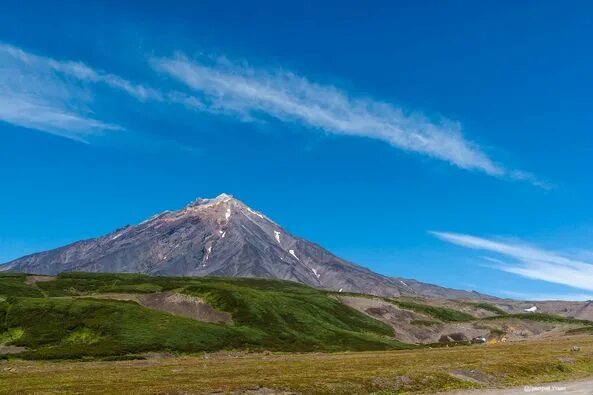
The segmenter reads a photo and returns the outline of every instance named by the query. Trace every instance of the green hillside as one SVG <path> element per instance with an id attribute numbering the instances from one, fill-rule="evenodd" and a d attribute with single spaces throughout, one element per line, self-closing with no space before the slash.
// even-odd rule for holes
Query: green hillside
<path id="1" fill-rule="evenodd" d="M 318 290 L 294 282 L 247 278 L 154 277 L 136 274 L 65 273 L 56 277 L 32 276 L 15 273 L 0 273 L 0 358 L 12 357 L 35 359 L 103 359 L 136 358 L 148 352 L 191 353 L 225 350 L 307 352 L 382 350 L 422 347 L 403 343 L 394 338 L 394 329 L 408 333 L 442 331 L 439 336 L 448 334 L 445 325 L 464 322 L 468 325 L 494 323 L 493 333 L 510 320 L 525 320 L 566 325 L 568 329 L 591 326 L 591 322 L 577 320 L 546 314 L 499 314 L 491 317 L 477 318 L 460 310 L 436 306 L 404 298 L 379 298 L 404 310 L 432 320 L 420 318 L 411 321 L 413 327 L 399 327 L 400 321 L 389 325 L 372 317 L 382 318 L 374 313 L 365 314 L 350 307 L 339 298 L 345 294 Z M 207 317 L 193 315 L 198 306 Z M 366 299 L 376 298 L 368 295 L 349 294 Z M 480 304 L 479 308 L 493 310 L 490 305 Z M 175 310 L 181 306 L 189 307 L 182 311 Z M 428 348 L 437 344 L 423 344 Z"/>
<path id="2" fill-rule="evenodd" d="M 60 358 L 111 357 L 131 355 L 154 351 L 185 353 L 233 349 L 296 351 L 379 350 L 410 347 L 389 337 L 394 335 L 390 327 L 342 304 L 327 293 L 291 282 L 271 280 L 236 278 L 180 278 L 122 274 L 65 273 L 50 281 L 27 281 L 27 276 L 22 274 L 0 274 L 0 344 L 27 347 L 18 357 L 31 358 Z M 134 302 L 99 299 L 100 294 L 124 293 L 129 294 L 160 292 L 170 291 L 200 297 L 216 309 L 232 313 L 233 324 L 219 324 L 203 322 L 144 307 Z"/>

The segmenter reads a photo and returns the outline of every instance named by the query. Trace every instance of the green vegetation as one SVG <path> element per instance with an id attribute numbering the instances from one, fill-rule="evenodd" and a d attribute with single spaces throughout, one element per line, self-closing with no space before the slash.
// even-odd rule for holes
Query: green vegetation
<path id="1" fill-rule="evenodd" d="M 585 327 L 576 328 L 568 330 L 567 330 L 565 334 L 568 335 L 592 334 L 593 334 L 593 326 L 587 326 Z"/>
<path id="2" fill-rule="evenodd" d="M 411 301 L 396 299 L 389 299 L 389 301 L 404 309 L 411 310 L 423 314 L 428 315 L 443 322 L 464 322 L 477 320 L 477 318 L 469 314 L 456 310 L 448 308 L 432 306 Z"/>
<path id="3" fill-rule="evenodd" d="M 35 284 L 50 297 L 86 295 L 96 293 L 147 293 L 165 291 L 183 287 L 191 283 L 192 278 L 154 277 L 138 274 L 92 273 L 62 273 L 53 281 L 43 282 Z"/>
<path id="4" fill-rule="evenodd" d="M 189 353 L 224 350 L 317 351 L 345 351 L 405 349 L 418 347 L 393 340 L 393 328 L 341 303 L 335 293 L 317 290 L 294 282 L 246 278 L 204 278 L 154 277 L 134 274 L 65 273 L 53 278 L 37 278 L 19 274 L 0 274 L 0 344 L 26 347 L 17 357 L 32 359 L 70 359 L 74 358 L 125 359 L 139 356 L 147 352 Z M 174 292 L 202 298 L 216 309 L 231 313 L 233 324 L 209 323 L 144 307 L 135 302 L 101 298 L 100 294 L 143 294 L 156 292 Z M 522 319 L 593 326 L 591 322 L 543 314 L 499 315 L 480 320 L 469 314 L 449 308 L 433 306 L 403 298 L 385 300 L 402 308 L 426 315 L 431 319 L 418 319 L 410 322 L 420 327 L 434 325 L 444 322 L 485 322 L 497 319 Z M 474 305 L 494 312 L 495 307 L 489 304 Z"/>
<path id="5" fill-rule="evenodd" d="M 512 319 L 512 318 L 524 320 L 538 321 L 539 322 L 556 323 L 577 324 L 589 326 L 593 325 L 593 321 L 582 320 L 571 318 L 564 317 L 556 315 L 543 313 L 523 313 L 519 314 L 508 314 L 503 317 L 498 317 L 496 316 L 484 318 L 481 319 L 484 321 L 494 320 L 503 318 L 508 319 Z"/>
<path id="6" fill-rule="evenodd" d="M 41 291 L 36 287 L 25 284 L 26 275 L 18 273 L 0 273 L 0 295 L 8 296 L 21 297 L 42 297 L 43 295 Z"/>
<path id="7" fill-rule="evenodd" d="M 492 304 L 484 302 L 466 302 L 466 304 L 474 307 L 489 311 L 498 315 L 501 316 L 508 315 L 505 311 L 498 307 Z"/>
<path id="8" fill-rule="evenodd" d="M 344 305 L 326 293 L 293 282 L 255 279 L 150 277 L 141 275 L 115 274 L 66 273 L 50 281 L 27 284 L 25 275 L 0 276 L 0 292 L 4 300 L 0 305 L 0 334 L 4 343 L 28 348 L 18 356 L 31 359 L 99 358 L 132 355 L 153 351 L 185 353 L 231 349 L 298 351 L 380 350 L 414 347 L 394 340 L 391 327 Z M 134 302 L 91 298 L 102 293 L 145 293 L 171 290 L 203 298 L 216 308 L 233 314 L 233 324 L 228 325 L 203 322 L 143 307 Z"/>
<path id="9" fill-rule="evenodd" d="M 395 346 L 404 347 L 404 344 L 393 341 L 386 341 L 386 336 L 393 336 L 393 331 L 390 326 L 360 313 L 353 314 L 354 310 L 314 289 L 294 283 L 288 282 L 253 279 L 213 279 L 196 279 L 195 284 L 184 289 L 185 293 L 201 297 L 218 309 L 232 313 L 234 322 L 267 334 L 261 341 L 264 347 L 276 349 L 293 350 L 308 350 L 317 349 L 322 343 L 331 349 L 384 349 Z"/>
<path id="10" fill-rule="evenodd" d="M 203 350 L 213 350 L 236 346 L 248 342 L 249 337 L 245 330 L 205 323 L 144 308 L 134 303 L 126 302 L 85 299 L 15 298 L 5 308 L 4 331 L 19 327 L 23 332 L 21 337 L 12 341 L 11 345 L 22 346 L 31 349 L 19 355 L 25 358 L 39 359 L 96 357 L 164 350 L 168 351 L 189 352 Z"/>
<path id="11" fill-rule="evenodd" d="M 11 343 L 19 339 L 23 336 L 24 332 L 22 329 L 17 327 L 18 328 L 12 328 L 2 333 L 0 333 L 0 345 L 5 344 Z"/>
<path id="12" fill-rule="evenodd" d="M 86 327 L 79 327 L 73 331 L 68 334 L 63 340 L 63 342 L 73 344 L 81 344 L 88 345 L 96 343 L 100 341 L 102 337 L 94 331 Z"/>

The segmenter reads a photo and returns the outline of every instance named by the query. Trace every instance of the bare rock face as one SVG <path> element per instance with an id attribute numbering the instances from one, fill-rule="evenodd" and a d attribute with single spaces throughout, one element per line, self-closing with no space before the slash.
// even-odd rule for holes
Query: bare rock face
<path id="1" fill-rule="evenodd" d="M 60 248 L 23 257 L 0 267 L 0 271 L 15 271 L 36 274 L 52 275 L 70 271 L 95 272 L 127 272 L 176 276 L 207 276 L 254 277 L 290 280 L 329 290 L 348 292 L 360 292 L 385 296 L 414 295 L 413 291 L 396 280 L 383 276 L 339 258 L 317 245 L 292 235 L 267 217 L 228 195 L 223 194 L 213 199 L 199 199 L 180 210 L 160 213 L 137 225 L 125 227 L 101 237 L 77 242 Z"/>

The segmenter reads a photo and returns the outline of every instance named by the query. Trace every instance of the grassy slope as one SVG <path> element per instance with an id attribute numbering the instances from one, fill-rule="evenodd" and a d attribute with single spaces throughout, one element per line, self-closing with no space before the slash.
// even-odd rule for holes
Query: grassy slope
<path id="1" fill-rule="evenodd" d="M 451 322 L 506 321 L 516 319 L 551 323 L 581 325 L 583 327 L 570 330 L 568 334 L 590 333 L 593 332 L 593 321 L 582 320 L 564 317 L 552 314 L 540 313 L 527 313 L 509 314 L 493 305 L 486 303 L 467 303 L 472 305 L 498 314 L 497 315 L 483 318 L 477 318 L 469 314 L 449 308 L 439 307 L 429 305 L 417 302 L 413 302 L 408 300 L 384 299 L 402 308 L 424 314 L 443 322 Z M 418 319 L 415 323 L 421 325 L 426 325 L 430 323 Z"/>
<path id="2" fill-rule="evenodd" d="M 482 302 L 465 302 L 467 305 L 482 309 L 491 312 L 500 316 L 508 315 L 505 311 L 498 307 L 490 303 Z"/>
<path id="3" fill-rule="evenodd" d="M 0 273 L 0 296 L 29 297 L 42 297 L 43 295 L 41 291 L 37 287 L 29 286 L 25 284 L 26 275 L 18 273 Z"/>
<path id="4" fill-rule="evenodd" d="M 16 340 L 12 334 L 10 344 L 31 348 L 23 356 L 31 358 L 75 358 L 87 356 L 97 357 L 130 354 L 152 351 L 195 352 L 238 348 L 298 351 L 377 350 L 408 347 L 401 343 L 389 338 L 393 334 L 390 327 L 343 305 L 323 292 L 291 282 L 251 279 L 150 277 L 141 275 L 72 273 L 59 276 L 56 280 L 29 285 L 24 284 L 25 276 L 0 275 L 0 336 L 21 331 Z M 219 309 L 233 313 L 234 325 L 209 324 L 145 308 L 131 302 L 68 297 L 107 292 L 153 292 L 172 290 L 202 297 Z"/>
<path id="5" fill-rule="evenodd" d="M 570 329 L 565 333 L 568 335 L 589 334 L 593 333 L 593 321 L 573 319 L 551 314 L 539 313 L 535 314 L 529 313 L 510 314 L 489 303 L 485 303 L 463 302 L 466 304 L 489 311 L 498 315 L 488 317 L 480 318 L 475 317 L 467 313 L 450 308 L 435 306 L 431 305 L 407 298 L 380 298 L 386 302 L 391 303 L 403 309 L 412 311 L 426 315 L 435 320 L 424 320 L 422 319 L 410 321 L 413 325 L 422 326 L 430 326 L 438 324 L 441 322 L 448 323 L 462 322 L 475 323 L 492 321 L 496 321 L 506 323 L 514 319 L 536 321 L 550 323 L 578 325 L 578 328 Z M 489 328 L 491 335 L 497 336 L 506 334 L 504 330 Z M 374 296 L 361 294 L 345 293 L 347 295 L 355 297 L 374 298 L 378 298 Z M 423 346 L 433 347 L 446 344 L 426 344 Z M 339 295 L 336 292 L 330 294 Z M 459 342 L 459 344 L 465 344 L 465 342 Z"/>
<path id="6" fill-rule="evenodd" d="M 564 317 L 552 314 L 542 313 L 521 313 L 519 314 L 508 314 L 501 317 L 497 316 L 488 317 L 481 319 L 484 321 L 488 321 L 504 319 L 518 319 L 535 321 L 551 323 L 555 323 L 576 324 L 586 326 L 593 326 L 593 321 L 575 319 L 571 318 Z"/>
<path id="7" fill-rule="evenodd" d="M 129 302 L 93 300 L 89 299 L 66 299 L 22 298 L 6 306 L 5 311 L 4 330 L 19 328 L 23 331 L 22 336 L 12 341 L 13 345 L 24 346 L 33 349 L 22 356 L 32 358 L 77 358 L 87 356 L 107 356 L 161 350 L 168 350 L 186 352 L 201 350 L 213 350 L 242 345 L 251 341 L 256 341 L 257 337 L 243 328 L 229 328 L 218 325 L 199 322 L 188 318 L 179 317 L 144 308 Z"/>
<path id="8" fill-rule="evenodd" d="M 203 297 L 211 304 L 222 310 L 232 312 L 234 321 L 239 324 L 265 332 L 270 336 L 261 341 L 265 347 L 273 347 L 278 344 L 282 344 L 282 349 L 298 351 L 318 348 L 318 344 L 332 345 L 333 349 L 385 349 L 387 344 L 380 336 L 393 336 L 393 330 L 387 325 L 359 313 L 353 314 L 354 310 L 321 292 L 295 283 L 253 279 L 234 279 L 200 279 L 195 281 L 196 285 L 185 288 L 184 293 Z"/>
<path id="9" fill-rule="evenodd" d="M 299 351 L 379 350 L 412 347 L 389 338 L 393 333 L 390 327 L 340 303 L 331 293 L 316 290 L 293 282 L 240 278 L 198 278 L 154 277 L 132 274 L 108 274 L 66 273 L 51 281 L 27 285 L 23 274 L 0 274 L 0 342 L 30 348 L 23 356 L 31 358 L 60 358 L 99 357 L 134 354 L 150 351 L 192 352 L 232 349 Z M 76 297 L 113 292 L 140 293 L 174 291 L 202 297 L 216 308 L 232 313 L 234 325 L 210 324 L 145 308 L 131 302 L 82 298 Z M 397 299 L 384 299 L 402 308 L 422 313 L 442 322 L 461 322 L 478 321 L 474 316 L 453 309 L 426 305 L 416 301 Z M 505 319 L 523 319 L 591 325 L 592 323 L 543 314 L 520 314 L 490 317 L 482 320 Z"/>

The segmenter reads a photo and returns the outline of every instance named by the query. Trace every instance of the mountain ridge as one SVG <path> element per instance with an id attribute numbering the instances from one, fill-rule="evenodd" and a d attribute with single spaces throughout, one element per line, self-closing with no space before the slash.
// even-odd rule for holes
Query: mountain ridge
<path id="1" fill-rule="evenodd" d="M 157 275 L 214 276 L 275 278 L 294 281 L 315 287 L 334 291 L 359 292 L 385 296 L 415 295 L 409 288 L 395 280 L 340 258 L 316 244 L 291 234 L 271 219 L 228 194 L 223 193 L 212 199 L 198 198 L 179 210 L 161 212 L 136 225 L 129 225 L 102 236 L 76 242 L 51 250 L 28 255 L 11 261 L 0 267 L 0 271 L 16 271 L 34 274 L 54 274 L 71 271 L 96 272 L 127 272 Z"/>

